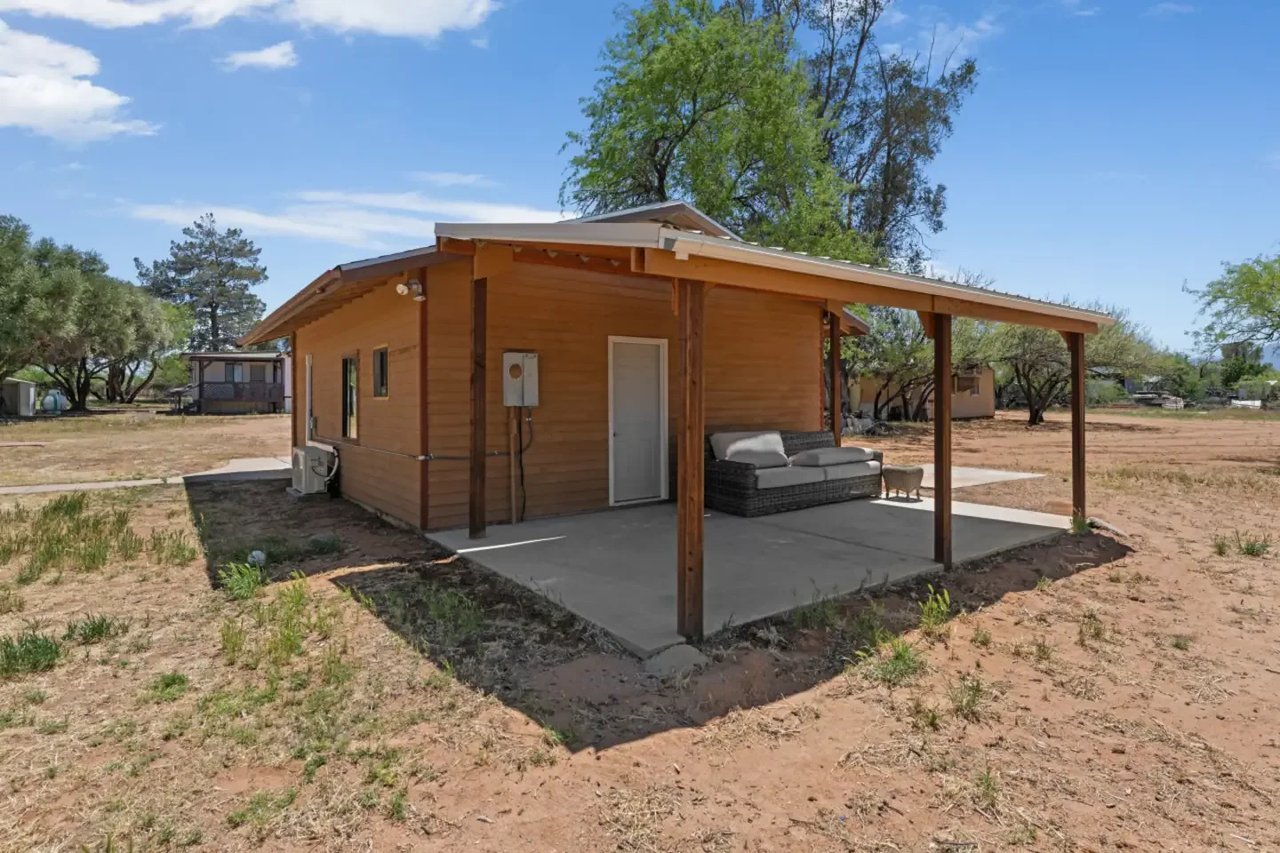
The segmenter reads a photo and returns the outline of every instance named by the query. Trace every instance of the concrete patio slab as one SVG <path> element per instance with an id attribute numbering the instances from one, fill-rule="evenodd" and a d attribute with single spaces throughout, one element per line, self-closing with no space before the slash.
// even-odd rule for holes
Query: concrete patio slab
<path id="1" fill-rule="evenodd" d="M 953 466 L 951 470 L 952 474 L 952 488 L 956 489 L 1002 482 L 1040 478 L 1045 475 L 1034 473 L 1006 471 L 995 469 L 958 466 Z M 935 488 L 935 471 L 932 462 L 921 466 L 924 470 L 924 478 L 922 486 L 929 489 Z"/>
<path id="2" fill-rule="evenodd" d="M 704 571 L 705 622 L 708 633 L 789 611 L 817 598 L 902 582 L 940 569 L 932 559 L 932 522 L 931 501 L 858 500 L 752 519 L 711 512 L 706 515 Z M 432 534 L 433 540 L 547 597 L 610 633 L 642 659 L 685 640 L 675 631 L 675 505 L 665 503 L 491 527 L 485 540 L 470 540 L 465 529 Z M 953 547 L 957 564 L 1052 537 L 1070 526 L 1068 518 L 957 502 L 953 504 Z"/>

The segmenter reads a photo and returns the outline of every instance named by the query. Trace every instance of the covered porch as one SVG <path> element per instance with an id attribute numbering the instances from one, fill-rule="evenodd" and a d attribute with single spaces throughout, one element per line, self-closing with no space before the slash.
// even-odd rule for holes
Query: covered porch
<path id="1" fill-rule="evenodd" d="M 702 518 L 706 633 L 784 613 L 820 598 L 880 588 L 942 570 L 932 553 L 933 501 L 855 500 L 757 518 L 743 518 L 711 511 Z M 492 527 L 484 541 L 472 540 L 465 528 L 431 535 L 436 541 L 497 573 L 538 592 L 608 632 L 632 653 L 645 658 L 684 640 L 676 619 L 676 592 L 670 570 L 678 536 L 676 506 L 663 503 Z M 953 502 L 952 559 L 962 563 L 1051 538 L 1070 526 L 1069 518 L 1022 510 Z"/>
<path id="2" fill-rule="evenodd" d="M 854 303 L 915 310 L 934 345 L 934 386 L 949 389 L 952 377 L 952 319 L 958 316 L 1029 325 L 1060 332 L 1070 353 L 1072 415 L 1072 504 L 1074 516 L 1087 518 L 1085 460 L 1085 337 L 1114 322 L 1105 314 L 980 288 L 746 243 L 686 206 L 669 203 L 626 213 L 557 224 L 437 224 L 438 251 L 471 260 L 470 525 L 465 534 L 446 534 L 441 541 L 512 577 L 545 586 L 557 578 L 552 596 L 623 637 L 629 631 L 637 647 L 648 648 L 717 631 L 728 621 L 741 622 L 789 609 L 818 595 L 852 591 L 887 579 L 891 582 L 1032 541 L 1069 523 L 1059 519 L 1027 523 L 1012 516 L 993 519 L 952 501 L 951 394 L 939 393 L 934 410 L 934 499 L 920 508 L 859 501 L 753 520 L 705 513 L 704 449 L 707 435 L 705 353 L 707 292 L 717 287 L 764 291 L 820 306 L 825 320 L 830 424 L 840 444 L 841 335 L 860 332 L 845 310 Z M 487 420 L 487 279 L 523 264 L 608 272 L 668 284 L 676 327 L 674 504 L 489 529 L 486 510 Z M 631 626 L 628 610 L 647 613 L 667 608 L 674 616 Z M 531 575 L 520 562 L 537 557 L 540 568 Z"/>

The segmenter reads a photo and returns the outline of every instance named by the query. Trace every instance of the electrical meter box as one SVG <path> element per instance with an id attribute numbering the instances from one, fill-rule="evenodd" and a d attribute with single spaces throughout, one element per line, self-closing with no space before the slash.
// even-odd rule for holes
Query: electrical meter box
<path id="1" fill-rule="evenodd" d="M 535 407 L 539 405 L 538 354 L 534 352 L 505 352 L 503 356 L 503 391 L 504 407 Z"/>

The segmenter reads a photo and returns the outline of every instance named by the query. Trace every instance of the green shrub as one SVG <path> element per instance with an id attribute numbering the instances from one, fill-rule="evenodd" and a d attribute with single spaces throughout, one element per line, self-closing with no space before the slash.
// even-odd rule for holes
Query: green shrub
<path id="1" fill-rule="evenodd" d="M 952 605 L 949 593 L 946 589 L 936 590 L 929 584 L 927 598 L 919 604 L 920 610 L 919 629 L 928 637 L 936 639 L 946 636 L 949 632 L 948 623 L 952 614 Z"/>
<path id="2" fill-rule="evenodd" d="M 148 695 L 154 702 L 172 702 L 181 697 L 189 689 L 189 680 L 184 674 L 175 672 L 161 674 L 154 679 L 148 687 Z"/>
<path id="3" fill-rule="evenodd" d="M 53 668 L 60 658 L 62 651 L 61 644 L 53 637 L 30 629 L 16 637 L 0 637 L 0 678 L 7 678 L 25 673 L 45 671 Z"/>
<path id="4" fill-rule="evenodd" d="M 913 646 L 901 638 L 894 638 L 879 648 L 870 658 L 869 673 L 872 678 L 890 687 L 896 687 L 907 683 L 914 679 L 924 671 L 926 665 L 924 660 Z"/>
<path id="5" fill-rule="evenodd" d="M 229 563 L 218 570 L 218 580 L 219 584 L 231 598 L 238 600 L 247 600 L 254 597 L 267 581 L 265 573 L 261 567 L 246 563 Z"/>
<path id="6" fill-rule="evenodd" d="M 96 644 L 106 640 L 124 635 L 129 630 L 129 622 L 117 618 L 98 614 L 68 623 L 63 637 L 63 641 L 73 641 L 82 645 Z"/>

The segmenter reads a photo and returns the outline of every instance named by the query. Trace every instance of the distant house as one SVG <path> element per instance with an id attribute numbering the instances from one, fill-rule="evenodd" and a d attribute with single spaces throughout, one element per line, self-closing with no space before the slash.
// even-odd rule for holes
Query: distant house
<path id="1" fill-rule="evenodd" d="M 991 366 L 983 366 L 971 369 L 957 371 L 952 378 L 952 419 L 994 418 L 996 408 L 995 373 Z M 852 402 L 854 411 L 861 409 L 866 416 L 872 416 L 877 391 L 882 388 L 883 378 L 873 375 L 866 375 L 855 381 L 853 390 L 856 397 Z M 889 407 L 882 412 L 882 416 L 892 419 L 903 419 L 902 401 L 898 396 L 898 389 L 891 386 L 880 393 L 881 401 L 891 400 Z M 918 406 L 921 391 L 908 392 L 907 405 L 911 411 Z M 932 418 L 932 398 L 926 404 L 926 413 Z"/>
<path id="2" fill-rule="evenodd" d="M 183 395 L 191 399 L 195 410 L 203 414 L 236 414 L 290 412 L 292 407 L 291 355 L 285 352 L 232 351 L 228 352 L 192 352 L 182 354 L 190 369 L 190 383 Z"/>

